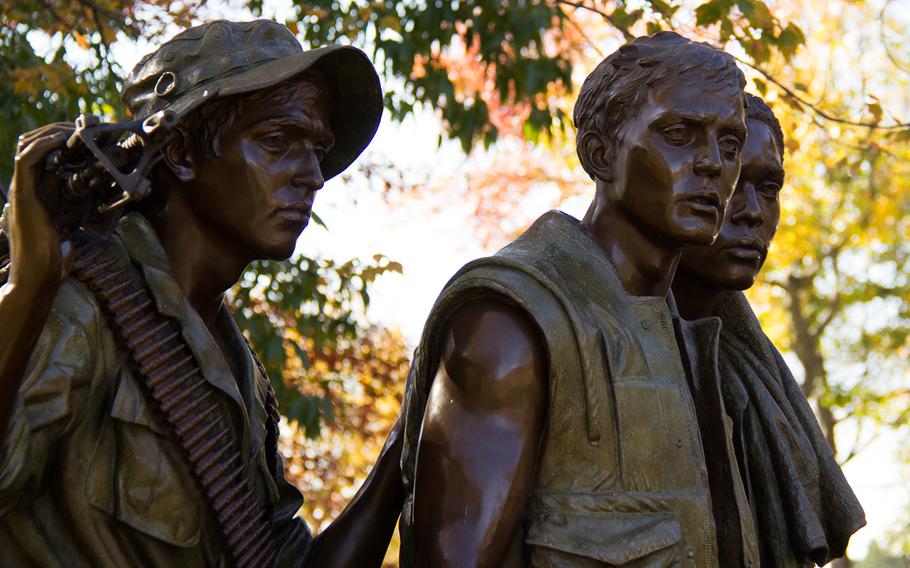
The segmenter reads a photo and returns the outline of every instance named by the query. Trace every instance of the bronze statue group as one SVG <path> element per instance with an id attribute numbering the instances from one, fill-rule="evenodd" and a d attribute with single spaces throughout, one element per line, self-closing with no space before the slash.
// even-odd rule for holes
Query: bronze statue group
<path id="1" fill-rule="evenodd" d="M 400 524 L 402 567 L 820 566 L 844 554 L 850 536 L 865 524 L 864 514 L 786 363 L 762 330 L 742 291 L 753 285 L 777 229 L 784 178 L 784 135 L 769 106 L 743 90 L 746 82 L 731 55 L 668 31 L 634 39 L 605 58 L 582 85 L 574 111 L 578 158 L 593 182 L 593 200 L 583 220 L 551 210 L 497 254 L 468 263 L 449 280 L 432 309 L 412 362 L 401 416 L 364 485 L 339 518 L 315 538 L 296 513 L 303 499 L 286 480 L 277 446 L 279 409 L 262 365 L 223 304 L 224 295 L 254 259 L 288 259 L 309 218 L 314 199 L 325 181 L 347 168 L 370 142 L 381 118 L 380 79 L 366 55 L 351 46 L 304 50 L 289 29 L 269 20 L 250 22 L 217 21 L 185 30 L 141 60 L 124 84 L 123 99 L 136 118 L 166 111 L 175 123 L 148 170 L 148 194 L 118 206 L 112 234 L 63 229 L 46 188 L 60 182 L 45 165 L 73 136 L 73 124 L 52 124 L 21 135 L 2 230 L 11 250 L 0 276 L 0 566 L 380 566 L 395 525 Z"/>

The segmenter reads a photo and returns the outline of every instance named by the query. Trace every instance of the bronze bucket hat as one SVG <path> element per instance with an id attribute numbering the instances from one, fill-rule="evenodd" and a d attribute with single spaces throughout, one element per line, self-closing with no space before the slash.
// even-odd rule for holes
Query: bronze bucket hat
<path id="1" fill-rule="evenodd" d="M 146 56 L 135 66 L 123 86 L 122 98 L 135 117 L 143 117 L 163 109 L 173 110 L 180 118 L 209 100 L 252 92 L 273 86 L 299 75 L 311 68 L 318 68 L 329 84 L 331 105 L 330 126 L 335 137 L 335 144 L 320 163 L 324 179 L 332 178 L 350 165 L 366 147 L 374 136 L 382 114 L 382 94 L 378 76 L 366 54 L 352 46 L 330 46 L 305 51 L 288 27 L 270 20 L 263 19 L 249 22 L 214 21 L 185 30 Z"/>

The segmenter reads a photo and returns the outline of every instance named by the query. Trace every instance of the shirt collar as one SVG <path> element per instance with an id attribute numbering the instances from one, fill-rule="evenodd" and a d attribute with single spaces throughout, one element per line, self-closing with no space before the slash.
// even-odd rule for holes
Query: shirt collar
<path id="1" fill-rule="evenodd" d="M 177 283 L 170 275 L 170 267 L 167 256 L 151 223 L 139 213 L 131 212 L 124 216 L 118 224 L 117 232 L 124 247 L 132 260 L 139 264 L 160 313 L 175 319 L 180 323 L 183 336 L 195 356 L 205 380 L 222 392 L 238 406 L 244 420 L 243 437 L 243 447 L 248 449 L 251 456 L 255 456 L 264 443 L 266 414 L 257 384 L 257 376 L 251 356 L 233 317 L 226 308 L 222 308 L 219 318 L 226 318 L 221 328 L 228 331 L 228 340 L 234 348 L 240 351 L 243 376 L 235 378 L 223 354 L 199 315 L 188 301 Z M 241 394 L 241 383 L 245 396 Z"/>

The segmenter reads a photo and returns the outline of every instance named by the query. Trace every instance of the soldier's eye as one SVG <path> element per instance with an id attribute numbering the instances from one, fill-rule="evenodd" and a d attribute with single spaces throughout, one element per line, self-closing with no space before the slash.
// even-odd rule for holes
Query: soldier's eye
<path id="1" fill-rule="evenodd" d="M 288 148 L 288 144 L 287 137 L 281 132 L 272 132 L 258 138 L 258 143 L 267 151 L 276 153 L 286 151 Z"/>
<path id="2" fill-rule="evenodd" d="M 726 136 L 719 141 L 719 147 L 722 153 L 729 159 L 734 159 L 739 154 L 741 147 L 741 142 L 735 136 Z"/>
<path id="3" fill-rule="evenodd" d="M 781 189 L 780 185 L 774 182 L 768 182 L 762 184 L 759 188 L 759 193 L 765 197 L 771 199 L 776 199 Z"/>
<path id="4" fill-rule="evenodd" d="M 690 129 L 684 125 L 680 124 L 677 124 L 664 128 L 661 133 L 667 142 L 673 145 L 683 146 L 689 143 L 693 140 L 693 135 Z"/>

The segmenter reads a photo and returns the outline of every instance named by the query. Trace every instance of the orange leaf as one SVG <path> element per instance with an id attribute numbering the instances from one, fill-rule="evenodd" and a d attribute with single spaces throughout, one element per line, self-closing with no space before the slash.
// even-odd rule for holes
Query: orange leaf
<path id="1" fill-rule="evenodd" d="M 72 33 L 77 43 L 81 48 L 85 49 L 89 49 L 89 43 L 86 37 L 82 34 L 74 30 Z"/>

